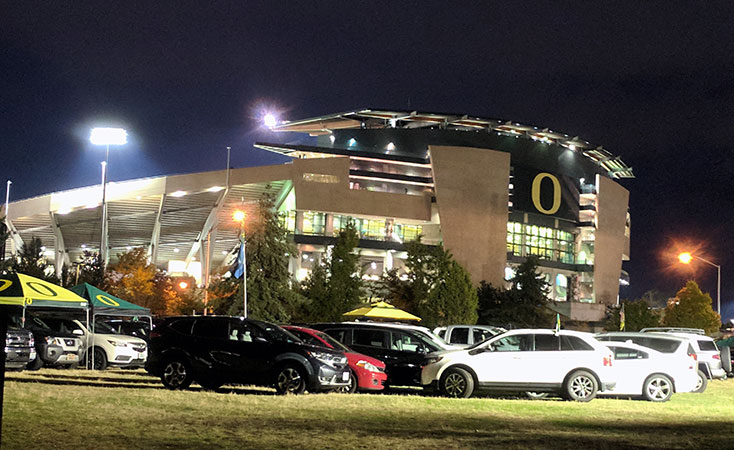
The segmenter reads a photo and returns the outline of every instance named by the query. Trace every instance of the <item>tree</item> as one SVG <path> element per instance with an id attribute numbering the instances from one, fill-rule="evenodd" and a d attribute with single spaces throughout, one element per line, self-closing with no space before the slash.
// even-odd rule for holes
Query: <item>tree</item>
<path id="1" fill-rule="evenodd" d="M 88 250 L 84 250 L 78 261 L 70 269 L 65 264 L 62 270 L 62 280 L 64 287 L 70 287 L 78 284 L 87 283 L 103 290 L 107 290 L 105 274 L 105 270 L 98 252 L 92 252 Z"/>
<path id="2" fill-rule="evenodd" d="M 543 276 L 537 272 L 538 263 L 536 258 L 529 257 L 516 268 L 515 274 L 510 281 L 512 286 L 508 289 L 496 288 L 482 281 L 478 290 L 480 323 L 495 325 L 506 325 L 514 327 L 527 327 L 534 328 L 551 326 L 553 315 L 547 306 L 549 287 Z"/>
<path id="3" fill-rule="evenodd" d="M 247 222 L 246 261 L 246 271 L 248 306 L 248 317 L 280 323 L 288 323 L 299 307 L 305 300 L 296 290 L 288 268 L 288 258 L 297 252 L 295 245 L 288 237 L 288 232 L 278 218 L 272 194 L 266 193 L 259 199 L 257 213 Z M 214 285 L 210 284 L 210 294 L 215 311 L 232 315 L 242 315 L 244 308 L 243 282 L 232 278 L 219 277 Z"/>
<path id="4" fill-rule="evenodd" d="M 153 314 L 161 315 L 166 313 L 165 299 L 156 295 L 156 284 L 161 282 L 156 279 L 161 277 L 156 267 L 148 262 L 147 252 L 145 248 L 139 247 L 118 255 L 118 263 L 110 267 L 107 273 L 106 285 L 109 293 L 130 302 L 150 309 Z"/>
<path id="5" fill-rule="evenodd" d="M 708 334 L 714 333 L 720 329 L 721 325 L 721 320 L 720 315 L 713 311 L 712 304 L 712 300 L 709 294 L 704 294 L 695 281 L 688 281 L 685 287 L 678 291 L 674 301 L 670 302 L 665 309 L 663 320 L 663 326 L 675 327 L 701 328 Z"/>
<path id="6" fill-rule="evenodd" d="M 427 326 L 434 326 L 461 323 L 472 324 L 476 323 L 477 297 L 468 272 L 453 259 L 452 255 L 441 246 L 429 246 L 422 244 L 420 237 L 416 240 L 404 244 L 408 255 L 405 263 L 407 275 L 404 279 L 400 277 L 397 270 L 388 271 L 383 277 L 382 281 L 386 294 L 386 299 L 396 306 L 419 316 Z"/>
<path id="7" fill-rule="evenodd" d="M 624 306 L 625 322 L 625 331 L 638 331 L 644 328 L 655 327 L 660 326 L 660 317 L 659 313 L 652 309 L 647 300 L 646 293 L 643 297 L 635 301 L 629 300 L 622 300 L 619 306 L 608 308 L 607 317 L 605 324 L 605 329 L 611 331 L 620 331 L 620 315 L 622 306 Z"/>
<path id="8" fill-rule="evenodd" d="M 53 267 L 48 264 L 43 254 L 45 249 L 42 244 L 42 240 L 34 236 L 29 240 L 24 242 L 16 259 L 10 265 L 8 269 L 9 271 L 28 275 L 54 283 L 58 283 L 59 281 L 54 272 Z"/>
<path id="9" fill-rule="evenodd" d="M 353 222 L 349 221 L 345 227 L 339 233 L 336 243 L 321 262 L 314 267 L 310 275 L 302 284 L 302 293 L 310 301 L 303 307 L 302 318 L 309 321 L 337 321 L 342 319 L 342 315 L 360 303 L 364 293 L 359 264 L 359 254 L 354 251 L 360 240 Z"/>

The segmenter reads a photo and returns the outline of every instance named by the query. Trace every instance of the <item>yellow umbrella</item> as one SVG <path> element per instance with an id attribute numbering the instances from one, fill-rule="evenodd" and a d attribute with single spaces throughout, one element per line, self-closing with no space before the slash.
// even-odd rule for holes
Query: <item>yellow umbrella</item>
<path id="1" fill-rule="evenodd" d="M 344 316 L 351 317 L 361 317 L 373 319 L 406 320 L 413 321 L 421 321 L 421 318 L 400 309 L 384 301 L 379 301 L 366 306 L 361 307 L 343 314 Z"/>

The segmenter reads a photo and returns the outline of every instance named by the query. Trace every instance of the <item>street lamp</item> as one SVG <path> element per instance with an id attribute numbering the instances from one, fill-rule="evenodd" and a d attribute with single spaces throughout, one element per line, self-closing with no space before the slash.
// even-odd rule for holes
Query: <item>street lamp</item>
<path id="1" fill-rule="evenodd" d="M 717 268 L 718 279 L 717 280 L 717 311 L 721 316 L 720 301 L 721 272 L 721 266 L 714 263 L 696 255 L 694 255 L 689 252 L 683 252 L 678 255 L 679 261 L 684 264 L 689 264 L 694 258 Z"/>
<path id="2" fill-rule="evenodd" d="M 240 223 L 240 240 L 241 246 L 240 251 L 238 254 L 238 263 L 237 271 L 242 270 L 243 282 L 243 317 L 247 318 L 247 287 L 246 258 L 245 247 L 246 243 L 246 239 L 244 226 L 246 214 L 243 210 L 236 210 L 233 214 L 233 220 Z"/>
<path id="3" fill-rule="evenodd" d="M 107 169 L 110 145 L 125 145 L 127 142 L 127 131 L 121 128 L 92 128 L 90 136 L 90 142 L 94 145 L 102 145 L 106 147 L 105 161 L 101 162 L 102 170 L 102 221 L 100 243 L 100 259 L 103 267 L 106 266 L 107 260 L 107 239 L 108 241 L 106 191 L 107 179 Z"/>

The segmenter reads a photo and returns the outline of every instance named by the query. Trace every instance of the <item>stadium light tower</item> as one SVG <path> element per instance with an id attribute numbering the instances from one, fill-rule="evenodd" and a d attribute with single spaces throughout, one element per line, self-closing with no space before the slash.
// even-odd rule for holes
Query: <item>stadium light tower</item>
<path id="1" fill-rule="evenodd" d="M 101 163 L 102 167 L 102 221 L 100 243 L 100 251 L 99 256 L 103 267 L 106 266 L 108 257 L 107 252 L 107 243 L 108 239 L 107 220 L 106 188 L 107 182 L 107 169 L 110 145 L 120 146 L 127 144 L 127 131 L 121 128 L 92 128 L 90 136 L 90 142 L 94 145 L 106 146 L 105 161 Z"/>
<path id="2" fill-rule="evenodd" d="M 693 259 L 697 259 L 701 261 L 717 268 L 718 275 L 717 282 L 717 311 L 721 316 L 720 301 L 721 272 L 721 266 L 714 263 L 696 255 L 694 255 L 689 252 L 683 252 L 678 255 L 679 261 L 684 264 L 689 264 Z"/>

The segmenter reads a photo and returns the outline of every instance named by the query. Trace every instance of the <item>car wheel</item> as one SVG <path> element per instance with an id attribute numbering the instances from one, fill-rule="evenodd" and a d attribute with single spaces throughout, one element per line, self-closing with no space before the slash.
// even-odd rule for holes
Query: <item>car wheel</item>
<path id="1" fill-rule="evenodd" d="M 548 398 L 549 394 L 548 392 L 524 392 L 525 396 L 530 399 L 536 400 Z"/>
<path id="2" fill-rule="evenodd" d="M 303 369 L 295 364 L 290 364 L 282 367 L 277 371 L 275 386 L 276 391 L 280 394 L 300 394 L 304 392 L 306 387 L 306 377 Z"/>
<path id="3" fill-rule="evenodd" d="M 165 387 L 172 390 L 185 389 L 189 387 L 193 380 L 191 367 L 185 359 L 176 357 L 170 359 L 164 364 L 164 368 L 161 377 L 162 382 Z"/>
<path id="4" fill-rule="evenodd" d="M 98 348 L 94 348 L 93 352 L 94 362 L 94 370 L 105 370 L 107 367 L 107 358 L 105 353 L 103 349 Z"/>
<path id="5" fill-rule="evenodd" d="M 587 402 L 595 398 L 598 390 L 598 384 L 595 377 L 592 374 L 585 370 L 577 370 L 567 377 L 563 387 L 563 396 L 566 400 L 570 400 L 583 402 Z"/>
<path id="6" fill-rule="evenodd" d="M 672 382 L 669 377 L 661 374 L 654 374 L 646 379 L 643 385 L 643 395 L 646 400 L 654 402 L 665 402 L 670 399 L 674 392 L 674 387 Z"/>
<path id="7" fill-rule="evenodd" d="M 38 370 L 43 366 L 43 362 L 40 357 L 41 356 L 38 356 L 26 366 L 26 369 L 34 371 Z"/>
<path id="8" fill-rule="evenodd" d="M 696 388 L 691 392 L 696 393 L 702 393 L 706 390 L 708 383 L 708 379 L 705 374 L 704 372 L 699 370 L 697 373 L 698 378 L 696 386 Z"/>
<path id="9" fill-rule="evenodd" d="M 474 388 L 474 380 L 471 374 L 462 368 L 450 368 L 442 376 L 440 382 L 440 390 L 443 395 L 455 398 L 467 398 L 472 395 Z"/>
<path id="10" fill-rule="evenodd" d="M 356 392 L 358 387 L 358 380 L 356 375 L 350 368 L 350 384 L 347 386 L 341 387 L 336 390 L 336 392 L 344 393 L 348 393 L 351 394 Z"/>

